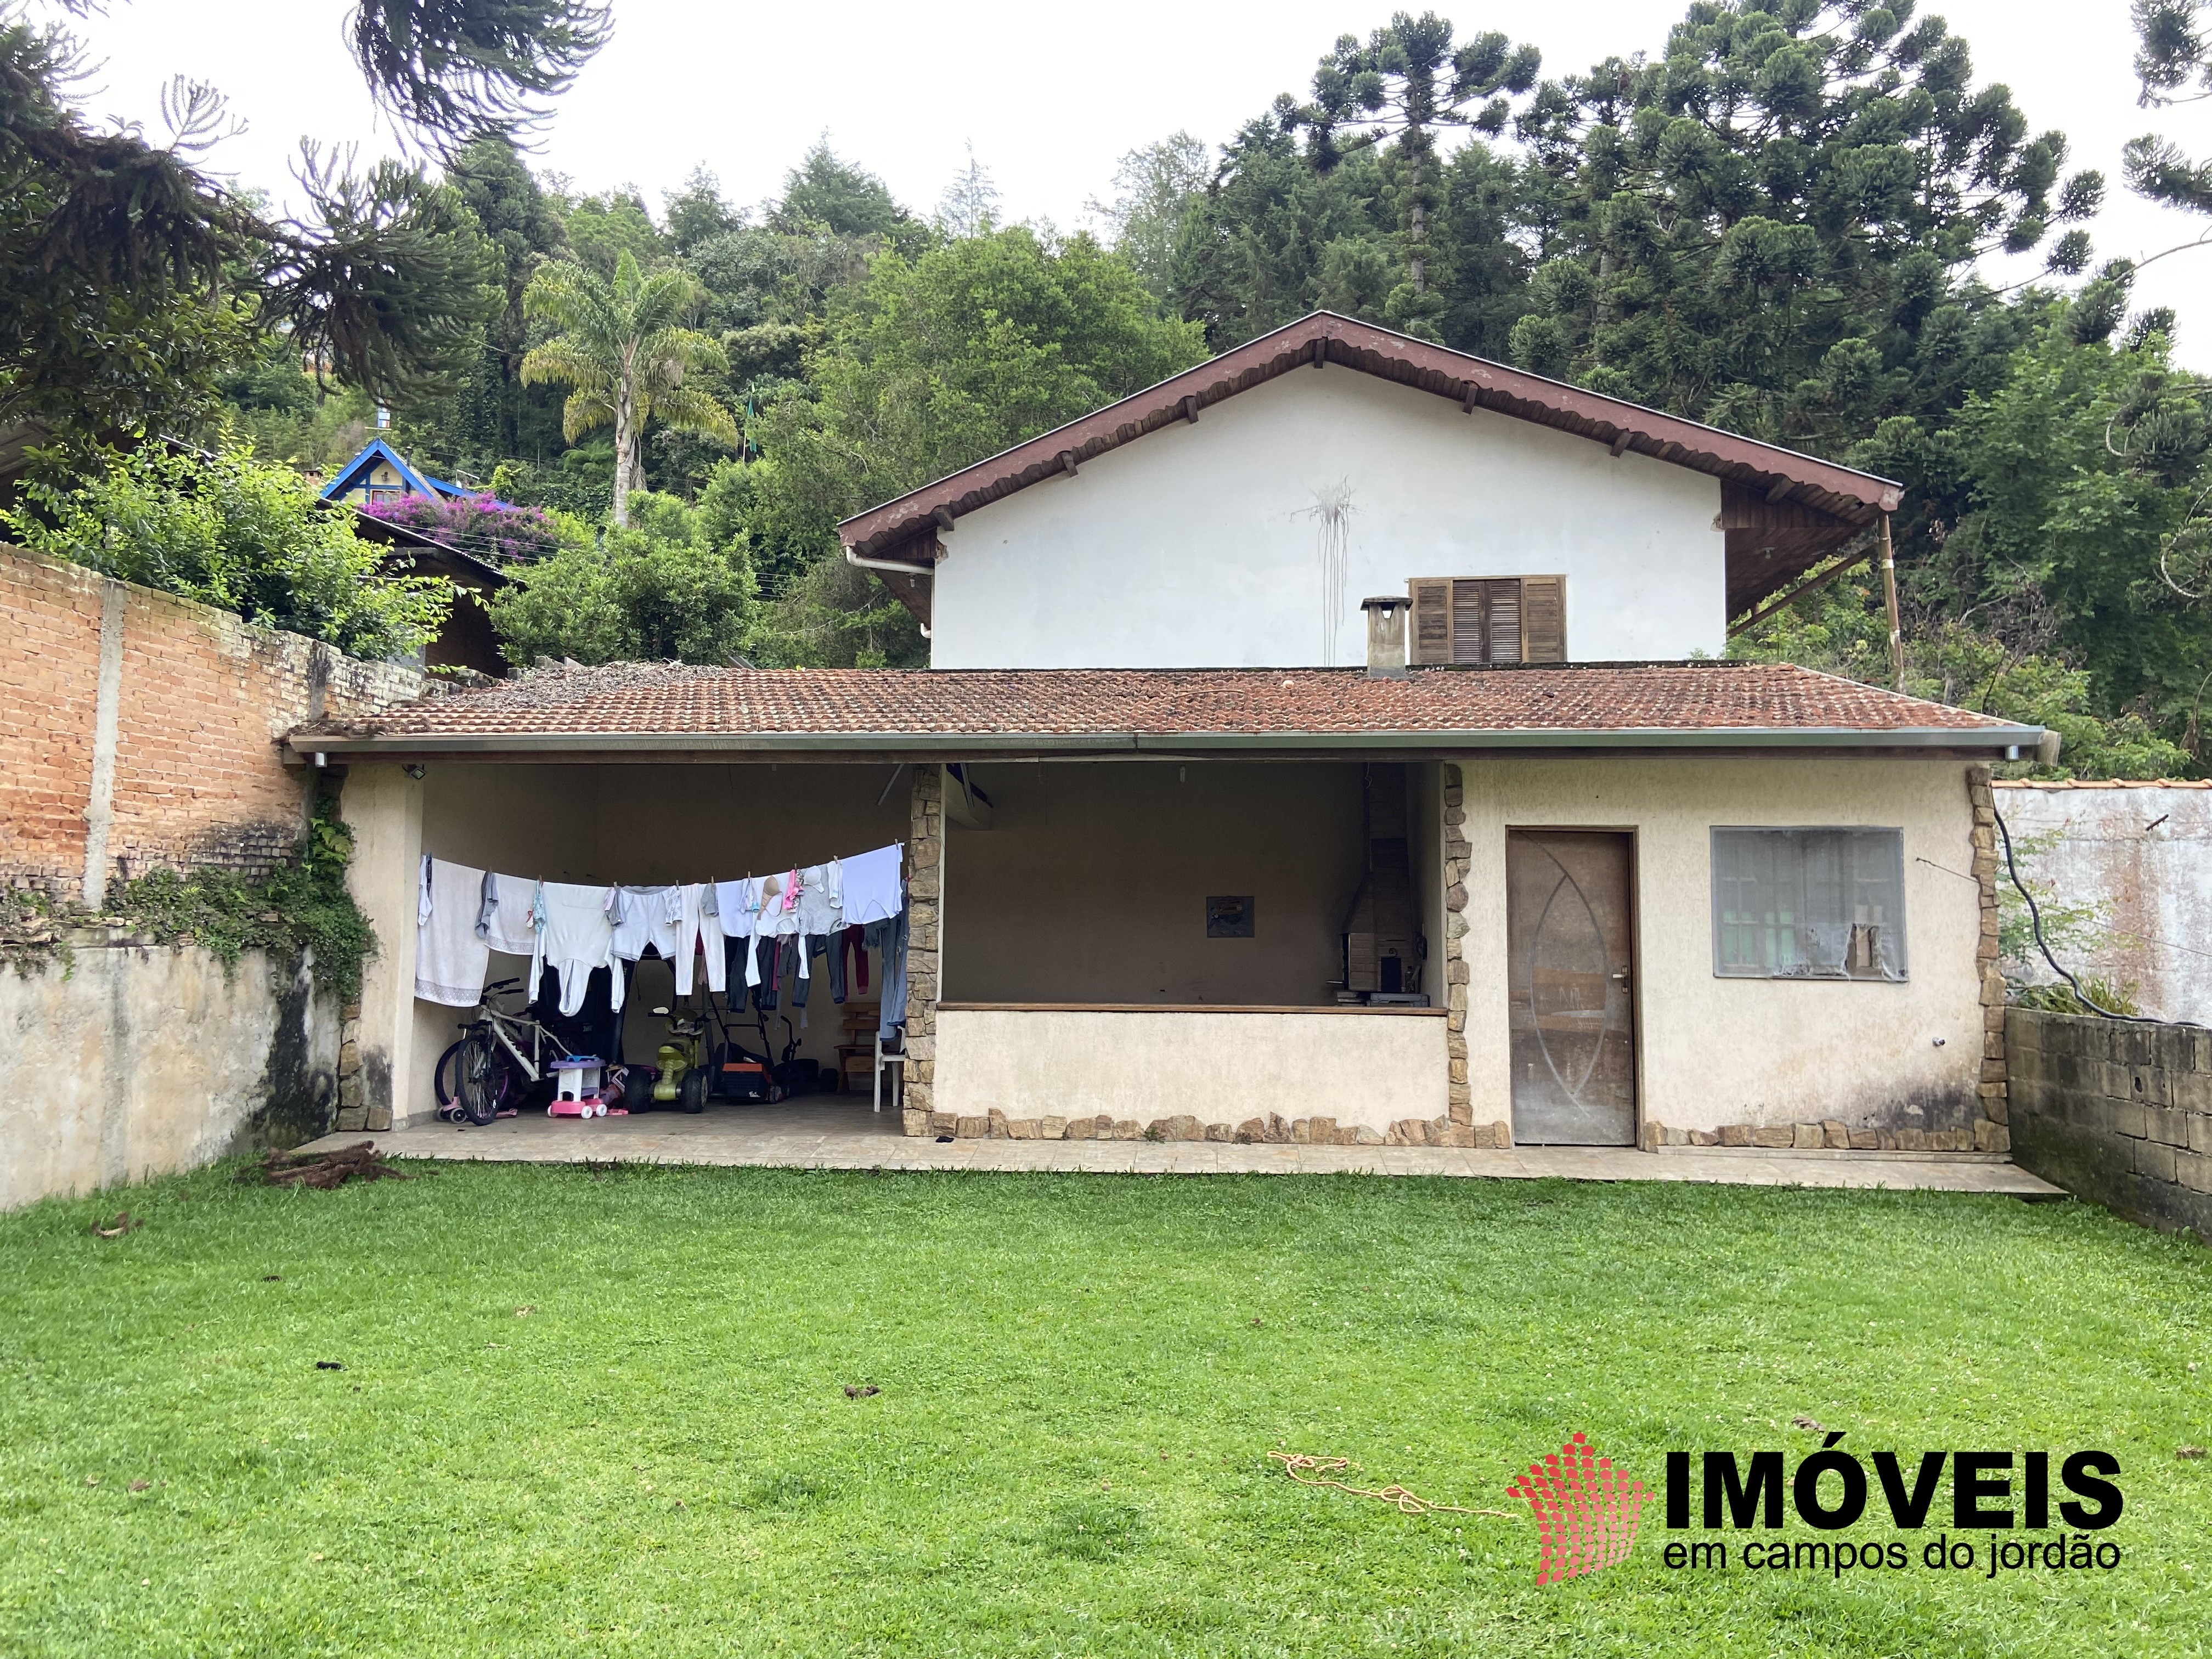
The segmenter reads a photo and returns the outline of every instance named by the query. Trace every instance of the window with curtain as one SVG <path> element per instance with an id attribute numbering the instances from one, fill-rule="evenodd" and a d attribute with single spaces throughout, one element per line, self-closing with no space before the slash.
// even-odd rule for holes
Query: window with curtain
<path id="1" fill-rule="evenodd" d="M 1715 971 L 1719 976 L 1903 981 L 1906 976 L 1901 830 L 1871 828 L 1716 828 L 1711 831 Z"/>

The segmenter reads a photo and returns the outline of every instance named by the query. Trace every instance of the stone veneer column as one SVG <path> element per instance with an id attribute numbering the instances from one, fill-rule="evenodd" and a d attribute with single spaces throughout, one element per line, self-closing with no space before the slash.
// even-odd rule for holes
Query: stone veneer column
<path id="1" fill-rule="evenodd" d="M 902 1129 L 910 1137 L 933 1133 L 935 1019 L 939 988 L 944 834 L 942 767 L 932 764 L 915 767 L 911 791 L 910 836 L 908 845 L 908 945 Z"/>
<path id="2" fill-rule="evenodd" d="M 1972 810 L 1971 869 L 1979 888 L 1981 915 L 1976 955 L 1984 1033 L 1978 1091 L 1981 1116 L 1973 1127 L 1973 1149 L 1986 1152 L 2009 1152 L 2008 1078 L 2006 1049 L 2006 987 L 1999 963 L 1998 851 L 1991 767 L 1974 764 L 1966 769 L 1966 789 Z"/>
<path id="3" fill-rule="evenodd" d="M 1469 927 L 1464 913 L 1468 897 L 1467 881 L 1473 848 L 1463 832 L 1466 822 L 1462 772 L 1457 764 L 1447 763 L 1442 765 L 1442 847 L 1444 862 L 1445 987 L 1447 1014 L 1448 1115 L 1453 1126 L 1472 1125 L 1473 1118 L 1465 1029 L 1468 1016 L 1470 974 L 1462 944 Z"/>

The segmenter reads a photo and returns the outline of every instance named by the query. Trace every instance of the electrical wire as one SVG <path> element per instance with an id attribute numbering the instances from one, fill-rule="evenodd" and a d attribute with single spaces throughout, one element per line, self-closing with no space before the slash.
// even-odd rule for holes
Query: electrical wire
<path id="1" fill-rule="evenodd" d="M 2092 998 L 2075 974 L 2062 965 L 2052 953 L 2044 934 L 2039 911 L 2033 894 L 2018 872 L 2008 826 L 1992 800 L 1991 811 L 2003 843 L 2007 870 L 2014 886 L 2027 903 L 2036 944 L 2045 962 L 2066 981 L 2081 1003 L 2097 1015 L 2118 1021 L 2154 1024 L 2169 1023 L 2144 1016 L 2122 1013 L 2103 1007 Z"/>

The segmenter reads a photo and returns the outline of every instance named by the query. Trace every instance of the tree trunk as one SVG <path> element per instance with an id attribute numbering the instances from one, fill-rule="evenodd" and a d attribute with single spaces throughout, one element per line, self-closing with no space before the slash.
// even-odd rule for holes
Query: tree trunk
<path id="1" fill-rule="evenodd" d="M 1411 208 L 1411 224 L 1409 269 L 1410 283 L 1413 293 L 1418 295 L 1425 292 L 1425 207 L 1417 200 Z"/>
<path id="2" fill-rule="evenodd" d="M 625 362 L 618 374 L 614 426 L 616 455 L 611 513 L 611 522 L 617 527 L 628 526 L 628 501 L 637 465 L 635 409 L 635 377 L 630 365 Z"/>

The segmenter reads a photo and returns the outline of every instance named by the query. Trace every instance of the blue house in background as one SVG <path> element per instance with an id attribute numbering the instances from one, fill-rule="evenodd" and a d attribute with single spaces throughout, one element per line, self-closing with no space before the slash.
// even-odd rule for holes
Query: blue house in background
<path id="1" fill-rule="evenodd" d="M 376 437 L 341 468 L 320 493 L 321 499 L 365 507 L 378 499 L 412 494 L 449 500 L 463 498 L 478 493 L 420 472 L 381 437 Z"/>

